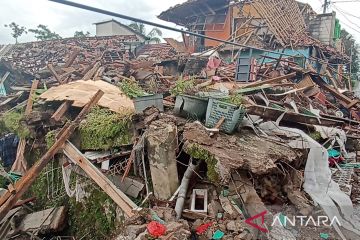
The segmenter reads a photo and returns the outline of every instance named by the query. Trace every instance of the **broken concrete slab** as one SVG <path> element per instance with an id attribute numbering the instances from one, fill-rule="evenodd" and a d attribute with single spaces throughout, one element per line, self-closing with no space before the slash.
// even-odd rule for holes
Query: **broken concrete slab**
<path id="1" fill-rule="evenodd" d="M 21 232 L 35 231 L 41 234 L 45 234 L 51 232 L 57 232 L 62 230 L 65 226 L 66 216 L 67 212 L 64 206 L 56 208 L 52 208 L 37 212 L 26 215 L 23 219 L 17 230 Z"/>
<path id="2" fill-rule="evenodd" d="M 128 195 L 132 197 L 137 198 L 139 194 L 144 188 L 145 185 L 141 182 L 131 178 L 127 177 L 124 178 L 124 181 L 120 181 L 122 180 L 122 176 L 118 175 L 107 175 L 111 182 L 113 182 L 116 187 L 117 187 L 127 195 Z"/>
<path id="3" fill-rule="evenodd" d="M 162 200 L 166 200 L 170 198 L 177 189 L 179 185 L 178 173 L 176 163 L 177 135 L 177 128 L 174 122 L 170 119 L 160 119 L 152 122 L 147 131 L 146 139 L 146 143 L 148 151 L 148 155 L 150 164 L 150 168 L 155 197 Z"/>
<path id="4" fill-rule="evenodd" d="M 268 139 L 261 138 L 251 133 L 243 136 L 239 134 L 231 136 L 221 133 L 218 134 L 216 138 L 211 138 L 205 127 L 200 124 L 195 122 L 196 123 L 189 123 L 185 125 L 183 135 L 185 142 L 185 151 L 192 156 L 196 158 L 196 150 L 205 151 L 206 155 L 213 157 L 216 161 L 215 169 L 223 181 L 227 182 L 229 179 L 231 170 L 240 169 L 248 170 L 253 173 L 259 175 L 267 174 L 273 172 L 277 172 L 278 170 L 276 163 L 281 161 L 290 164 L 302 159 L 303 155 L 303 152 L 299 150 L 295 150 L 283 144 L 268 141 Z M 194 147 L 196 148 L 194 153 Z"/>

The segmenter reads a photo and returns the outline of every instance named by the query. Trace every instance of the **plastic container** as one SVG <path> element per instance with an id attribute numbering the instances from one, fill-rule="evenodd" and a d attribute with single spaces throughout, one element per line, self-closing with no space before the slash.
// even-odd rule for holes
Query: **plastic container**
<path id="1" fill-rule="evenodd" d="M 156 94 L 152 95 L 144 96 L 133 99 L 133 101 L 136 113 L 142 113 L 146 108 L 151 107 L 153 106 L 157 108 L 162 112 L 164 111 L 163 100 L 163 95 L 161 94 Z"/>
<path id="2" fill-rule="evenodd" d="M 200 120 L 205 119 L 208 102 L 208 99 L 206 99 L 198 97 L 186 95 L 177 95 L 174 109 L 174 113 L 177 115 L 187 118 L 195 119 L 199 119 Z"/>
<path id="3" fill-rule="evenodd" d="M 242 108 L 232 104 L 227 103 L 214 99 L 209 99 L 209 101 L 206 114 L 206 126 L 210 128 L 213 128 L 218 122 L 222 117 L 225 117 L 225 120 L 220 129 L 221 130 L 227 133 L 231 134 L 239 124 L 242 120 L 245 114 L 245 109 Z"/>

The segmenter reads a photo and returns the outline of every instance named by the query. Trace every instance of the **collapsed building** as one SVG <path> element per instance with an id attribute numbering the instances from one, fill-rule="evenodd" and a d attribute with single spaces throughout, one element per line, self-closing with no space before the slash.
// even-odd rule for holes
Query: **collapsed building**
<path id="1" fill-rule="evenodd" d="M 0 235 L 2 239 L 46 238 L 51 239 L 306 239 L 356 239 L 360 236 L 358 218 L 360 198 L 359 143 L 360 105 L 352 90 L 352 83 L 344 67 L 350 59 L 342 52 L 338 21 L 333 14 L 318 15 L 307 5 L 292 0 L 248 1 L 190 0 L 160 14 L 159 19 L 173 22 L 195 32 L 245 45 L 240 47 L 203 38 L 183 35 L 183 42 L 165 38 L 166 43 L 146 44 L 136 34 L 63 39 L 2 46 L 0 51 L 1 103 L 0 139 L 1 159 Z M 273 220 L 299 216 L 324 217 L 331 220 L 322 224 L 287 224 Z"/>

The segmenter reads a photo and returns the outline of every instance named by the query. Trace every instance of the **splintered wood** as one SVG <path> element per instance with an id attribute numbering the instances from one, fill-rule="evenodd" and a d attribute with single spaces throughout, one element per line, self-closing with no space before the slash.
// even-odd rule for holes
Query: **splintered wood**
<path id="1" fill-rule="evenodd" d="M 73 122 L 66 124 L 62 129 L 55 142 L 49 150 L 42 156 L 40 160 L 36 161 L 34 164 L 26 173 L 21 179 L 14 184 L 14 192 L 7 191 L 1 196 L 0 201 L 0 219 L 2 219 L 12 208 L 28 189 L 31 185 L 36 179 L 44 168 L 52 158 L 62 147 L 65 142 L 72 134 L 75 130 L 79 124 L 84 118 L 89 111 L 100 99 L 104 94 L 100 89 L 90 100 L 86 106 L 82 110 Z"/>
<path id="2" fill-rule="evenodd" d="M 94 180 L 112 199 L 124 212 L 127 216 L 131 217 L 135 215 L 133 211 L 138 206 L 121 191 L 103 174 L 72 144 L 68 141 L 64 146 L 64 154 L 75 163 L 82 168 L 86 174 Z"/>
<path id="3" fill-rule="evenodd" d="M 28 168 L 27 163 L 27 162 L 24 156 L 26 144 L 26 140 L 25 138 L 21 138 L 19 142 L 17 152 L 16 159 L 11 169 L 14 172 L 18 172 L 22 174 L 24 174 Z M 33 101 L 33 96 L 39 84 L 39 80 L 34 80 L 32 83 L 31 89 L 29 95 L 25 111 L 25 116 L 29 115 L 32 111 Z"/>

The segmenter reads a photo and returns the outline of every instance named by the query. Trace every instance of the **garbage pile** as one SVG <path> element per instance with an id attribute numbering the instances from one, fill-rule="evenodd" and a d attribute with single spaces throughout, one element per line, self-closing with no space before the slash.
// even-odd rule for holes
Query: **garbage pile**
<path id="1" fill-rule="evenodd" d="M 130 40 L 119 37 L 70 39 L 20 44 L 6 54 L 0 66 L 1 77 L 6 80 L 5 93 L 1 98 L 0 144 L 1 158 L 0 238 L 43 237 L 55 239 L 71 236 L 77 239 L 305 239 L 313 238 L 334 239 L 357 239 L 360 234 L 358 219 L 360 198 L 359 172 L 360 104 L 350 89 L 351 81 L 324 58 L 319 57 L 321 51 L 328 53 L 328 47 L 316 46 L 319 54 L 316 58 L 291 56 L 280 51 L 276 56 L 265 53 L 249 58 L 247 71 L 243 70 L 241 61 L 228 63 L 220 51 L 192 55 L 170 44 L 148 44 L 137 52 L 121 43 Z M 239 54 L 246 57 L 251 48 L 244 49 Z M 342 61 L 339 57 L 331 61 Z"/>

